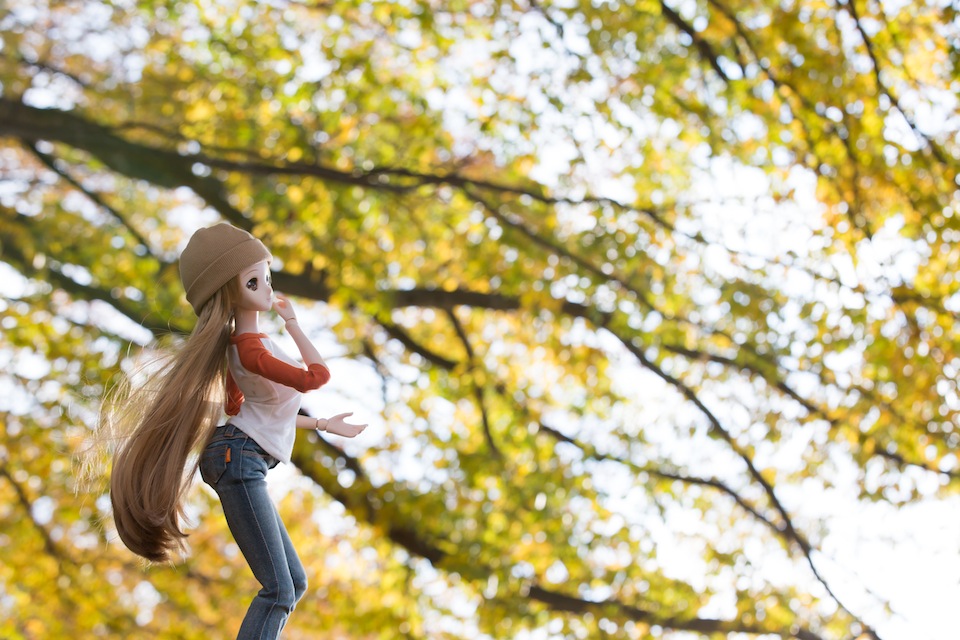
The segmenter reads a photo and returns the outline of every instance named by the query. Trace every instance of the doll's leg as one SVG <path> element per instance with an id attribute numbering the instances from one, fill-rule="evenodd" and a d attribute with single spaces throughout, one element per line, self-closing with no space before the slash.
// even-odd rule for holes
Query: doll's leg
<path id="1" fill-rule="evenodd" d="M 277 524 L 283 543 L 287 565 L 293 585 L 294 591 L 294 606 L 300 601 L 307 589 L 308 585 L 306 572 L 289 536 L 285 526 L 275 508 L 274 509 Z"/>
<path id="2" fill-rule="evenodd" d="M 261 640 L 278 638 L 281 630 L 306 588 L 305 572 L 268 492 L 265 479 L 272 460 L 250 439 L 242 434 L 229 442 L 229 454 L 223 453 L 227 460 L 224 471 L 213 486 L 220 497 L 226 520 L 237 544 L 262 588 L 251 603 L 240 629 L 238 640 L 256 639 Z M 204 452 L 205 458 L 211 454 L 211 445 Z M 203 459 L 201 466 L 214 466 Z"/>

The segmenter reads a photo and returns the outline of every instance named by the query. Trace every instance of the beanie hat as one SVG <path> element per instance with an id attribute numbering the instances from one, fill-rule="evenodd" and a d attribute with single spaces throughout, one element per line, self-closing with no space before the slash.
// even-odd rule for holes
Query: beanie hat
<path id="1" fill-rule="evenodd" d="M 187 299 L 197 314 L 215 292 L 246 268 L 264 260 L 271 260 L 272 256 L 264 244 L 249 233 L 226 223 L 220 223 L 213 226 L 200 229 L 193 234 L 180 256 L 180 276 L 185 290 Z"/>

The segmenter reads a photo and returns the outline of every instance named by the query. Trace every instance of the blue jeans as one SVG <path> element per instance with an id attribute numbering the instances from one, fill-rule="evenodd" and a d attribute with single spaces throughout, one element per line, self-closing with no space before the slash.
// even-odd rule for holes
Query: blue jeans
<path id="1" fill-rule="evenodd" d="M 201 476 L 219 495 L 228 526 L 243 555 L 262 588 L 251 603 L 239 631 L 238 640 L 261 640 L 278 638 L 286 621 L 307 588 L 306 573 L 275 507 L 267 492 L 266 475 L 278 462 L 242 431 L 230 423 L 219 427 L 201 454 L 200 466 Z"/>

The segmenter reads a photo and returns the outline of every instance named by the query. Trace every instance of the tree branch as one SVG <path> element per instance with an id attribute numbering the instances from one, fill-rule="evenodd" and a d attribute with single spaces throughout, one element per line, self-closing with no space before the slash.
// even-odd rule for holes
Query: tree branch
<path id="1" fill-rule="evenodd" d="M 439 569 L 456 571 L 478 585 L 495 572 L 492 568 L 477 564 L 473 556 L 448 541 L 436 539 L 425 533 L 422 525 L 405 517 L 396 510 L 376 506 L 391 504 L 382 495 L 387 492 L 401 496 L 406 490 L 391 483 L 374 487 L 363 472 L 358 461 L 322 438 L 321 447 L 328 457 L 342 460 L 344 465 L 357 475 L 349 490 L 337 482 L 336 464 L 321 464 L 308 439 L 299 439 L 291 460 L 300 470 L 362 522 L 384 532 L 389 540 L 416 556 L 426 559 Z M 602 613 L 625 621 L 630 620 L 677 630 L 704 633 L 743 633 L 755 635 L 774 634 L 789 638 L 822 640 L 820 636 L 806 629 L 790 630 L 743 622 L 698 618 L 665 617 L 613 599 L 594 601 L 548 589 L 533 581 L 524 585 L 513 597 L 539 603 L 554 611 L 581 615 L 590 612 Z"/>
<path id="2" fill-rule="evenodd" d="M 481 423 L 486 443 L 491 452 L 496 459 L 502 461 L 504 456 L 497 446 L 492 434 L 489 418 L 484 399 L 483 384 L 478 384 L 474 378 L 470 383 L 473 389 L 473 395 L 481 417 Z M 475 354 L 465 330 L 457 317 L 454 309 L 447 309 L 446 313 L 459 339 L 464 347 L 467 357 L 466 361 L 470 371 L 475 373 L 480 366 L 476 361 Z"/>
<path id="3" fill-rule="evenodd" d="M 79 192 L 83 194 L 98 207 L 107 213 L 125 227 L 144 250 L 150 252 L 150 245 L 146 238 L 118 210 L 108 204 L 97 194 L 87 189 L 69 174 L 57 167 L 55 158 L 48 154 L 41 152 L 35 143 L 28 147 L 41 162 Z"/>
<path id="4" fill-rule="evenodd" d="M 700 55 L 713 69 L 724 82 L 729 82 L 730 79 L 719 63 L 719 59 L 709 42 L 702 38 L 698 32 L 690 25 L 684 21 L 680 15 L 670 7 L 665 2 L 661 0 L 660 5 L 662 15 L 672 24 L 689 37 L 698 51 Z"/>

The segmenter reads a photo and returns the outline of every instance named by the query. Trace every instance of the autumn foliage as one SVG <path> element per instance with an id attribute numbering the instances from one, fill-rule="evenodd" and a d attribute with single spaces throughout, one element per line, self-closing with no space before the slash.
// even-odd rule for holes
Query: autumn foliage
<path id="1" fill-rule="evenodd" d="M 310 396 L 304 408 L 325 414 L 354 410 L 373 425 L 355 442 L 300 436 L 291 468 L 276 475 L 276 497 L 310 575 L 311 590 L 291 621 L 289 638 L 795 638 L 817 640 L 882 637 L 882 601 L 868 607 L 835 588 L 852 573 L 830 546 L 837 503 L 896 505 L 947 498 L 957 491 L 960 219 L 958 197 L 957 14 L 923 2 L 667 2 L 108 1 L 8 0 L 0 13 L 0 638 L 231 638 L 256 585 L 225 529 L 215 496 L 198 484 L 190 498 L 189 554 L 175 563 L 145 567 L 115 540 L 104 475 L 77 475 L 92 436 L 102 398 L 117 374 L 188 332 L 193 320 L 177 278 L 176 258 L 192 228 L 224 219 L 259 236 L 275 253 L 275 288 L 296 297 L 333 366 L 332 388 Z"/>

